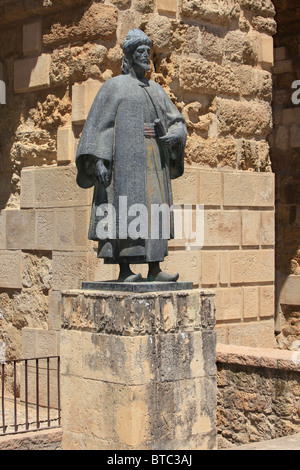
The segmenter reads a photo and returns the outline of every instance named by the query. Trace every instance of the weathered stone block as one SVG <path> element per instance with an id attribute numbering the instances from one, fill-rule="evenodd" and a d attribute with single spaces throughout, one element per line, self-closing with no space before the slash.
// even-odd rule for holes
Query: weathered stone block
<path id="1" fill-rule="evenodd" d="M 272 111 L 269 103 L 262 102 L 258 103 L 253 101 L 245 102 L 237 101 L 216 97 L 216 113 L 218 120 L 218 132 L 222 135 L 226 135 L 231 134 L 236 137 L 251 136 L 266 136 L 270 133 L 272 126 Z"/>
<path id="2" fill-rule="evenodd" d="M 21 188 L 20 203 L 21 209 L 26 209 L 35 207 L 35 170 L 32 168 L 23 168 L 21 172 Z"/>
<path id="3" fill-rule="evenodd" d="M 61 374 L 80 377 L 83 373 L 83 348 L 82 350 L 83 336 L 84 332 L 76 330 L 63 330 L 62 328 L 60 335 L 60 349 L 64 359 L 61 364 Z M 63 311 L 61 308 L 61 314 L 63 318 Z"/>
<path id="4" fill-rule="evenodd" d="M 5 250 L 6 248 L 6 212 L 5 210 L 1 210 L 0 213 L 0 250 Z"/>
<path id="5" fill-rule="evenodd" d="M 218 284 L 219 262 L 219 253 L 214 251 L 203 251 L 202 249 L 201 256 L 201 276 L 200 278 L 202 286 L 215 286 Z"/>
<path id="6" fill-rule="evenodd" d="M 73 212 L 74 214 L 73 208 L 69 208 L 63 209 L 55 209 L 55 250 L 70 250 L 73 245 Z"/>
<path id="7" fill-rule="evenodd" d="M 260 245 L 261 233 L 261 211 L 242 211 L 242 244 L 245 246 L 256 246 Z"/>
<path id="8" fill-rule="evenodd" d="M 217 94 L 238 95 L 240 91 L 240 85 L 238 77 L 233 68 L 227 65 L 223 66 L 201 58 L 187 57 L 183 57 L 180 62 L 179 77 L 180 84 L 184 91 L 211 94 Z"/>
<path id="9" fill-rule="evenodd" d="M 230 252 L 228 251 L 222 251 L 219 256 L 220 256 L 219 260 L 220 266 L 220 285 L 225 285 L 230 283 Z"/>
<path id="10" fill-rule="evenodd" d="M 220 0 L 217 0 L 213 2 L 210 0 L 204 0 L 200 3 L 196 0 L 184 0 L 181 6 L 182 10 L 182 14 L 186 17 L 195 19 L 199 21 L 203 21 L 215 24 L 228 25 L 232 19 L 239 17 L 240 9 L 239 5 L 233 0 L 229 0 L 225 2 Z"/>
<path id="11" fill-rule="evenodd" d="M 55 213 L 54 209 L 38 209 L 35 211 L 36 219 L 36 249 L 45 250 L 52 250 L 54 246 L 54 237 L 55 217 Z"/>
<path id="12" fill-rule="evenodd" d="M 119 266 L 115 265 L 104 264 L 103 260 L 97 258 L 97 253 L 92 251 L 92 252 L 88 253 L 88 272 L 87 276 L 90 281 L 97 281 L 101 280 L 105 281 L 108 280 L 117 279 L 119 272 Z M 139 265 L 139 269 L 142 267 Z M 134 267 L 132 271 L 135 271 Z M 137 268 L 135 272 L 138 272 Z"/>
<path id="13" fill-rule="evenodd" d="M 177 0 L 156 0 L 156 2 L 157 10 L 160 11 L 171 13 L 176 13 L 177 9 Z"/>
<path id="14" fill-rule="evenodd" d="M 259 294 L 259 288 L 254 286 L 252 287 L 243 287 L 243 318 L 246 319 L 258 319 L 260 311 Z"/>
<path id="15" fill-rule="evenodd" d="M 156 341 L 152 341 L 150 336 L 140 336 L 136 338 L 120 336 L 100 335 L 83 331 L 77 335 L 70 333 L 75 338 L 78 358 L 77 364 L 85 377 L 89 379 L 131 385 L 143 385 L 153 380 L 163 382 L 201 377 L 205 375 L 200 353 L 203 347 L 202 336 L 200 332 L 195 333 L 187 332 L 184 336 L 179 333 L 157 336 Z M 187 359 L 184 368 L 181 368 L 180 354 L 185 354 Z M 68 336 L 69 332 L 63 330 L 63 342 L 69 342 Z M 111 356 L 111 350 L 115 350 L 115 355 Z"/>
<path id="16" fill-rule="evenodd" d="M 33 90 L 47 88 L 50 84 L 50 68 L 51 58 L 50 54 L 43 54 L 38 57 L 22 59 L 15 61 L 14 70 L 14 88 L 16 93 L 21 93 Z"/>
<path id="17" fill-rule="evenodd" d="M 274 211 L 263 211 L 261 215 L 262 219 L 261 234 L 261 245 L 265 246 L 266 245 L 274 245 L 275 241 L 275 215 Z"/>
<path id="18" fill-rule="evenodd" d="M 84 207 L 86 208 L 77 207 L 79 208 L 74 208 L 73 219 L 73 243 L 75 248 L 83 250 L 87 248 L 88 236 L 89 221 L 90 213 L 90 208 Z"/>
<path id="19" fill-rule="evenodd" d="M 221 211 L 209 210 L 205 211 L 204 222 L 204 228 L 205 232 L 204 239 L 204 246 L 206 247 L 217 246 L 215 247 L 224 246 L 240 246 L 241 232 L 240 211 Z"/>
<path id="20" fill-rule="evenodd" d="M 224 182 L 224 204 L 225 206 L 272 207 L 274 206 L 274 175 L 265 173 L 239 172 L 231 173 L 227 172 L 223 174 Z"/>
<path id="21" fill-rule="evenodd" d="M 41 21 L 35 21 L 35 22 L 23 25 L 23 51 L 24 55 L 29 55 L 35 53 L 37 53 L 41 51 Z"/>
<path id="22" fill-rule="evenodd" d="M 193 250 L 202 248 L 204 244 L 204 210 L 202 205 L 197 205 L 194 209 L 192 205 L 181 205 L 174 208 L 174 239 L 170 240 L 168 244 L 170 250 L 175 247 L 176 249 L 187 250 L 193 249 Z"/>
<path id="23" fill-rule="evenodd" d="M 244 8 L 251 11 L 253 13 L 264 16 L 265 17 L 274 17 L 276 12 L 275 13 L 275 9 L 274 5 L 271 0 L 262 0 L 264 1 L 256 0 L 240 0 L 240 5 Z"/>
<path id="24" fill-rule="evenodd" d="M 203 409 L 205 399 L 200 397 L 209 396 L 215 397 L 215 381 L 210 387 L 202 380 L 193 380 L 162 384 L 149 384 L 132 387 L 102 381 L 82 379 L 78 377 L 67 376 L 62 378 L 65 387 L 69 396 L 71 389 L 74 397 L 70 403 L 62 396 L 62 408 L 65 419 L 65 430 L 81 437 L 80 447 L 89 449 L 91 436 L 98 442 L 98 449 L 107 448 L 113 448 L 113 443 L 119 449 L 149 449 L 151 445 L 161 449 L 167 448 L 188 449 L 190 444 L 194 449 L 199 447 L 200 436 L 214 433 L 214 422 L 209 413 L 209 408 Z M 186 403 L 194 408 L 193 417 L 188 419 L 188 412 L 186 408 L 182 409 L 179 403 Z M 213 442 L 208 442 L 205 448 L 211 448 Z M 63 433 L 63 448 L 67 449 L 64 439 Z M 195 448 L 196 437 L 198 441 Z M 159 415 L 159 409 L 163 415 Z"/>
<path id="25" fill-rule="evenodd" d="M 6 210 L 6 241 L 8 249 L 35 249 L 35 210 Z"/>
<path id="26" fill-rule="evenodd" d="M 216 318 L 217 322 L 227 321 L 242 320 L 243 304 L 242 288 L 238 287 L 239 288 L 232 288 L 216 289 L 216 296 L 215 300 L 216 304 Z"/>
<path id="27" fill-rule="evenodd" d="M 39 357 L 55 356 L 59 354 L 59 336 L 57 332 L 43 329 L 35 328 L 28 328 L 26 327 L 22 329 L 22 354 L 24 359 Z M 41 367 L 45 365 L 45 361 L 41 363 Z"/>
<path id="28" fill-rule="evenodd" d="M 274 54 L 273 37 L 269 35 L 265 34 L 260 34 L 259 37 L 259 63 L 260 61 L 262 67 L 266 67 L 268 68 L 274 65 Z"/>
<path id="29" fill-rule="evenodd" d="M 272 319 L 258 322 L 244 323 L 239 324 L 235 325 L 231 325 L 228 329 L 228 344 L 238 345 L 243 346 L 247 346 L 259 348 L 274 348 L 274 322 L 273 317 Z"/>
<path id="30" fill-rule="evenodd" d="M 50 291 L 49 294 L 49 303 L 48 326 L 49 330 L 59 331 L 61 327 L 61 292 L 57 291 Z"/>
<path id="31" fill-rule="evenodd" d="M 244 251 L 231 251 L 231 282 L 234 284 L 241 283 L 274 282 L 274 250 L 246 250 Z"/>
<path id="32" fill-rule="evenodd" d="M 86 109 L 86 88 L 85 83 L 81 84 L 77 83 L 73 85 L 72 90 L 72 122 L 80 124 L 84 123 L 87 116 Z"/>
<path id="33" fill-rule="evenodd" d="M 300 305 L 300 277 L 297 275 L 289 275 L 285 280 L 282 287 L 280 291 L 280 303 L 290 305 Z"/>
<path id="34" fill-rule="evenodd" d="M 264 71 L 243 65 L 238 66 L 234 63 L 229 62 L 231 55 L 233 61 L 242 62 L 243 50 L 236 42 L 236 37 L 233 37 L 231 51 L 226 64 L 222 65 L 212 61 L 207 53 L 207 59 L 191 57 L 183 57 L 180 63 L 179 70 L 179 76 L 180 84 L 185 91 L 204 94 L 213 94 L 217 96 L 224 94 L 235 97 L 241 96 L 248 97 L 255 97 L 258 95 L 262 100 L 271 101 L 272 91 L 272 86 L 271 75 Z M 241 37 L 244 43 L 245 37 L 241 32 Z M 226 51 L 229 46 L 224 46 Z M 241 56 L 238 60 L 236 56 Z"/>
<path id="35" fill-rule="evenodd" d="M 72 250 L 83 251 L 87 251 L 88 222 L 90 210 L 86 207 L 72 208 L 61 208 L 55 210 L 54 247 L 55 250 L 59 251 L 63 250 L 68 251 Z"/>
<path id="36" fill-rule="evenodd" d="M 59 355 L 59 335 L 56 331 L 50 330 L 45 330 L 41 329 L 37 331 L 37 341 L 36 345 L 37 357 L 41 357 L 54 356 Z"/>
<path id="37" fill-rule="evenodd" d="M 118 11 L 114 6 L 101 3 L 93 3 L 85 8 L 80 7 L 77 9 L 73 2 L 67 2 L 74 7 L 64 11 L 64 19 L 63 24 L 61 18 L 61 12 L 53 13 L 49 19 L 43 38 L 43 44 L 49 48 L 54 48 L 62 44 L 67 44 L 81 41 L 84 43 L 97 40 L 108 40 L 113 39 L 117 27 Z M 47 25 L 47 18 L 45 22 Z M 81 1 L 80 3 L 85 3 Z"/>
<path id="38" fill-rule="evenodd" d="M 52 167 L 38 168 L 34 170 L 35 202 L 35 207 L 40 208 L 54 208 L 76 206 L 85 206 L 89 204 L 89 192 L 80 188 L 76 185 L 76 167 L 72 165 L 64 167 Z"/>
<path id="39" fill-rule="evenodd" d="M 22 288 L 22 255 L 21 251 L 8 251 L 0 250 L 0 287 L 3 288 L 14 289 L 18 289 Z"/>
<path id="40" fill-rule="evenodd" d="M 86 251 L 88 247 L 88 241 L 87 239 L 88 233 L 89 213 L 90 211 L 88 207 L 65 207 L 67 208 L 45 209 L 38 209 L 35 211 L 36 219 L 36 249 L 63 251 Z"/>
<path id="41" fill-rule="evenodd" d="M 170 251 L 168 256 L 161 265 L 162 269 L 167 272 L 171 274 L 178 272 L 180 276 L 180 280 L 185 282 L 192 282 L 196 285 L 199 285 L 200 272 L 199 271 L 200 260 L 200 255 L 199 251 L 195 250 L 178 250 L 174 251 Z"/>
<path id="42" fill-rule="evenodd" d="M 57 162 L 74 162 L 75 156 L 75 143 L 74 134 L 71 126 L 67 126 L 63 127 L 60 127 L 57 132 Z"/>
<path id="43" fill-rule="evenodd" d="M 259 288 L 260 294 L 259 292 L 260 298 L 260 305 L 259 314 L 260 318 L 265 318 L 267 317 L 274 318 L 275 306 L 275 292 L 274 285 L 270 285 L 272 286 L 262 286 Z"/>
<path id="44" fill-rule="evenodd" d="M 177 204 L 181 205 L 186 204 L 198 204 L 198 169 L 186 169 L 183 177 L 177 179 L 172 182 L 173 197 L 173 201 L 174 205 Z"/>
<path id="45" fill-rule="evenodd" d="M 22 330 L 22 358 L 26 359 L 27 358 L 32 358 L 37 357 L 36 338 L 37 334 L 37 330 L 32 328 L 24 327 Z"/>
<path id="46" fill-rule="evenodd" d="M 89 79 L 86 82 L 74 84 L 72 88 L 72 122 L 79 124 L 83 124 L 87 117 L 92 104 L 102 84 L 97 80 Z"/>
<path id="47" fill-rule="evenodd" d="M 207 171 L 199 170 L 199 179 L 200 177 L 199 186 L 199 203 L 208 206 L 221 206 L 223 202 L 222 185 L 222 174 L 218 172 L 214 171 Z"/>
<path id="48" fill-rule="evenodd" d="M 60 290 L 74 288 L 81 288 L 81 282 L 87 280 L 87 253 L 83 253 L 77 252 L 74 253 L 70 252 L 61 252 L 53 251 L 53 279 L 52 284 L 53 290 Z"/>

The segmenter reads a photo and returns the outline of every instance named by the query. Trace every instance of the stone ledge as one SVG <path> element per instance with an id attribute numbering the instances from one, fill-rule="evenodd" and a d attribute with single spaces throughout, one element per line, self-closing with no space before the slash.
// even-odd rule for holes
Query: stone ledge
<path id="1" fill-rule="evenodd" d="M 59 428 L 55 429 L 52 429 L 40 431 L 35 431 L 29 432 L 22 434 L 1 436 L 0 440 L 0 450 L 57 450 L 61 448 L 62 432 L 63 431 Z"/>
<path id="2" fill-rule="evenodd" d="M 217 362 L 220 363 L 237 364 L 246 366 L 270 368 L 275 369 L 300 371 L 300 352 L 267 348 L 256 348 L 222 344 L 217 344 Z"/>

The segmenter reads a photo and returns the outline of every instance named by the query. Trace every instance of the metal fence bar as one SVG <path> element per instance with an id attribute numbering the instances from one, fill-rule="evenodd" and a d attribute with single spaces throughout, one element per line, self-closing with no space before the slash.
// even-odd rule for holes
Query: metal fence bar
<path id="1" fill-rule="evenodd" d="M 40 426 L 39 415 L 39 360 L 37 357 L 36 362 L 36 420 L 37 430 Z"/>
<path id="2" fill-rule="evenodd" d="M 25 363 L 25 422 L 26 430 L 30 429 L 29 428 L 28 411 L 28 361 L 26 358 Z"/>
<path id="3" fill-rule="evenodd" d="M 2 392 L 2 422 L 3 434 L 5 434 L 6 427 L 5 426 L 5 365 L 3 362 L 1 365 L 1 366 L 2 388 L 1 386 Z"/>
<path id="4" fill-rule="evenodd" d="M 50 427 L 50 360 L 51 359 L 47 358 L 47 413 L 48 427 Z"/>
<path id="5" fill-rule="evenodd" d="M 16 433 L 18 429 L 17 414 L 17 384 L 16 367 L 16 362 L 15 360 L 13 364 L 14 366 L 14 427 Z"/>
<path id="6" fill-rule="evenodd" d="M 21 359 L 9 361 L 0 364 L 1 378 L 1 391 L 2 425 L 0 428 L 0 435 L 23 433 L 32 430 L 39 430 L 60 427 L 61 423 L 61 412 L 60 408 L 61 404 L 60 395 L 60 356 L 49 356 L 47 357 Z M 24 363 L 24 394 L 25 422 L 20 422 L 18 415 L 17 394 L 17 363 Z M 53 392 L 53 387 L 51 383 L 50 368 L 50 359 L 57 361 L 56 365 L 57 371 L 57 399 L 57 418 L 51 418 L 51 407 Z M 5 390 L 7 379 L 6 365 L 12 364 L 13 368 L 12 373 L 13 407 L 7 416 L 11 416 L 11 423 L 7 418 L 6 413 L 8 409 L 6 403 L 7 397 Z M 40 360 L 46 360 L 46 391 L 45 395 L 46 403 L 41 406 L 40 385 Z M 31 384 L 31 380 L 34 380 L 34 376 L 36 381 L 35 386 L 35 402 L 32 399 L 30 390 L 34 390 Z M 46 407 L 47 418 L 41 420 L 41 414 L 40 407 Z M 36 419 L 32 418 L 32 413 L 29 417 L 29 407 L 34 410 L 33 405 L 35 404 L 35 409 Z M 30 361 L 35 361 L 35 375 L 34 368 L 29 369 L 29 365 Z M 42 426 L 43 422 L 47 425 Z"/>
<path id="7" fill-rule="evenodd" d="M 60 356 L 58 357 L 57 366 L 57 382 L 58 400 L 58 421 L 59 427 L 61 424 L 61 413 L 60 396 Z"/>

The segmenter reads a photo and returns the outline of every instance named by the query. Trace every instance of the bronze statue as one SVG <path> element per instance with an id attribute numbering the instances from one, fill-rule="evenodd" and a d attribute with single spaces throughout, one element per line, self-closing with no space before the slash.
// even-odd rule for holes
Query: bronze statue
<path id="1" fill-rule="evenodd" d="M 120 270 L 119 281 L 134 282 L 142 279 L 140 274 L 134 274 L 130 268 L 130 264 L 149 263 L 148 281 L 177 281 L 178 274 L 170 275 L 162 271 L 159 264 L 168 253 L 168 239 L 174 238 L 171 179 L 180 177 L 184 170 L 184 150 L 187 132 L 184 119 L 161 86 L 145 77 L 146 71 L 150 69 L 150 49 L 153 43 L 145 33 L 137 29 L 133 29 L 128 33 L 123 47 L 124 55 L 122 75 L 110 79 L 102 85 L 88 115 L 77 150 L 76 163 L 78 171 L 77 182 L 80 187 L 87 188 L 94 186 L 94 193 L 89 232 L 89 239 L 98 241 L 98 257 L 103 258 L 105 263 L 119 264 Z M 153 217 L 156 208 L 170 208 L 167 217 Z M 130 235 L 130 225 L 135 214 L 134 236 Z M 108 218 L 109 207 L 114 207 L 113 217 Z M 139 232 L 137 228 L 137 213 L 144 216 L 139 218 Z"/>

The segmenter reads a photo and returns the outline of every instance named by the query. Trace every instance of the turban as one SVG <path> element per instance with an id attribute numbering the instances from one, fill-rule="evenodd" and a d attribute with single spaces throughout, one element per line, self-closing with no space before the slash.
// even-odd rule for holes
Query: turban
<path id="1" fill-rule="evenodd" d="M 127 36 L 124 43 L 123 50 L 124 54 L 126 54 L 130 52 L 140 45 L 147 45 L 150 47 L 152 46 L 152 42 L 150 38 L 142 31 L 138 29 L 131 29 L 127 35 Z"/>

